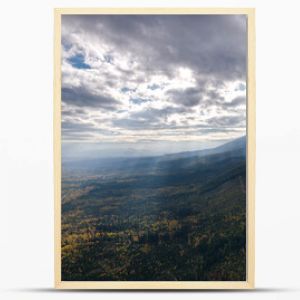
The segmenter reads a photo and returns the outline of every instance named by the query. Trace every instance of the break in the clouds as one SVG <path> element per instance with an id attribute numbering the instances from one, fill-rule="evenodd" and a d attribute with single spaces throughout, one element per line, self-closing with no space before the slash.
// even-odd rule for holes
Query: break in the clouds
<path id="1" fill-rule="evenodd" d="M 175 152 L 184 150 L 205 148 L 245 134 L 246 126 L 246 63 L 247 43 L 246 16 L 240 15 L 63 15 L 62 20 L 62 135 L 65 149 L 69 149 L 71 144 L 84 145 L 91 145 L 98 149 L 108 149 L 106 153 L 119 151 L 118 156 L 128 149 L 136 149 L 147 154 L 155 148 L 155 153 Z"/>

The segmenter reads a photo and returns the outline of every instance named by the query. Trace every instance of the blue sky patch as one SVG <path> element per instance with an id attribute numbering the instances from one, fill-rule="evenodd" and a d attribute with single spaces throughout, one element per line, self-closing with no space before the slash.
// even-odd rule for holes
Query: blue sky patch
<path id="1" fill-rule="evenodd" d="M 69 58 L 68 61 L 72 66 L 78 69 L 91 69 L 91 66 L 85 63 L 85 58 L 83 54 L 76 54 L 76 55 Z"/>
<path id="2" fill-rule="evenodd" d="M 242 83 L 241 82 L 235 90 L 236 91 L 245 91 L 246 89 L 246 85 Z"/>
<path id="3" fill-rule="evenodd" d="M 131 89 L 126 87 L 123 87 L 121 90 L 122 93 L 133 92 L 135 91 L 135 89 Z"/>
<path id="4" fill-rule="evenodd" d="M 160 86 L 156 84 L 154 84 L 149 86 L 148 85 L 148 89 L 155 90 L 160 88 Z"/>
<path id="5" fill-rule="evenodd" d="M 130 98 L 130 101 L 135 104 L 139 104 L 150 101 L 149 99 L 140 98 L 136 97 L 138 98 Z"/>

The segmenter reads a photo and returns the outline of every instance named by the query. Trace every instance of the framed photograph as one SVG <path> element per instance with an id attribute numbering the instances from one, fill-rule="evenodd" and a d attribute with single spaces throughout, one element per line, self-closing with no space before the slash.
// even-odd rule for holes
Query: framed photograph
<path id="1" fill-rule="evenodd" d="M 55 9 L 54 115 L 55 229 L 55 288 L 75 289 L 254 289 L 254 208 L 255 156 L 255 52 L 254 9 L 249 8 L 125 8 L 69 9 Z"/>

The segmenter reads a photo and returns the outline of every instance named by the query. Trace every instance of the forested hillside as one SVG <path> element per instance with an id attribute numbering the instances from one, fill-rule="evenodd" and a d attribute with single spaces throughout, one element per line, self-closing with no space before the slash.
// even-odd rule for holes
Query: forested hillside
<path id="1" fill-rule="evenodd" d="M 62 197 L 62 280 L 177 280 L 189 281 L 200 280 L 232 280 L 237 281 L 246 280 L 246 166 L 245 138 L 215 150 L 194 152 L 158 157 L 118 159 L 103 161 L 86 161 L 63 164 Z"/>

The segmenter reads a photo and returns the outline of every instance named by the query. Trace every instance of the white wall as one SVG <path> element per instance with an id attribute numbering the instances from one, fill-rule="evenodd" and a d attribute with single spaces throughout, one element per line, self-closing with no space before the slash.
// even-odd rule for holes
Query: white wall
<path id="1" fill-rule="evenodd" d="M 257 11 L 257 176 L 256 211 L 256 279 L 257 291 L 244 293 L 210 292 L 205 294 L 189 293 L 188 297 L 195 299 L 200 296 L 210 299 L 239 299 L 243 297 L 250 299 L 299 299 L 300 241 L 299 237 L 300 219 L 299 175 L 300 163 L 300 123 L 299 119 L 300 103 L 299 95 L 300 43 L 300 23 L 298 1 L 243 1 L 233 0 L 229 1 L 155 0 L 139 1 L 43 0 L 1 1 L 0 32 L 0 74 L 1 78 L 0 119 L 0 282 L 4 299 L 97 299 L 101 297 L 111 298 L 138 299 L 142 296 L 146 300 L 154 297 L 161 298 L 171 296 L 176 299 L 186 296 L 182 293 L 171 294 L 109 293 L 75 293 L 50 291 L 53 285 L 53 190 L 52 129 L 53 7 L 150 6 L 203 6 L 232 7 L 241 6 L 256 7 Z"/>

